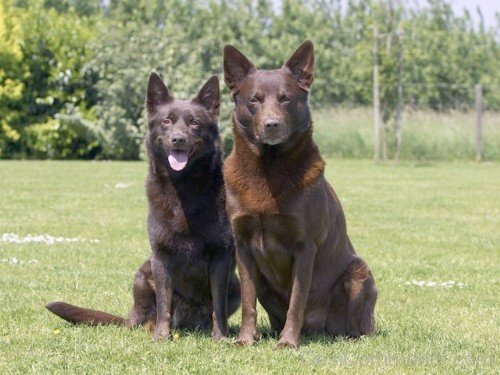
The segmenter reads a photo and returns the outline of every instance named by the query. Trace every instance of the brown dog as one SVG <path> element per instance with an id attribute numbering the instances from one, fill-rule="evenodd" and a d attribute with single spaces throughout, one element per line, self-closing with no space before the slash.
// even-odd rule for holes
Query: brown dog
<path id="1" fill-rule="evenodd" d="M 238 308 L 240 302 L 239 283 L 235 273 L 234 242 L 225 209 L 225 192 L 222 171 L 221 148 L 217 122 L 220 102 L 219 83 L 217 76 L 210 78 L 192 100 L 175 99 L 159 76 L 152 72 L 148 83 L 146 103 L 148 114 L 148 131 L 145 138 L 149 159 L 149 172 L 146 182 L 146 187 L 149 205 L 148 232 L 153 255 L 137 270 L 133 289 L 134 305 L 127 319 L 99 311 L 82 308 L 62 302 L 49 303 L 46 307 L 55 314 L 73 323 L 92 324 L 143 325 L 153 330 L 153 339 L 169 339 L 171 328 L 189 328 L 212 329 L 212 339 L 217 340 L 228 336 L 227 318 Z"/>
<path id="2" fill-rule="evenodd" d="M 225 81 L 231 91 L 235 104 L 233 118 L 234 147 L 224 166 L 227 195 L 227 211 L 236 241 L 236 256 L 242 287 L 242 324 L 237 344 L 252 344 L 256 338 L 256 298 L 268 313 L 272 330 L 282 331 L 277 346 L 297 348 L 301 331 L 356 337 L 375 332 L 374 309 L 377 296 L 374 280 L 367 265 L 356 253 L 347 235 L 345 219 L 339 200 L 324 177 L 324 163 L 312 138 L 312 126 L 307 96 L 313 79 L 314 54 L 312 41 L 305 41 L 280 70 L 257 70 L 251 62 L 233 46 L 227 45 L 224 50 Z"/>

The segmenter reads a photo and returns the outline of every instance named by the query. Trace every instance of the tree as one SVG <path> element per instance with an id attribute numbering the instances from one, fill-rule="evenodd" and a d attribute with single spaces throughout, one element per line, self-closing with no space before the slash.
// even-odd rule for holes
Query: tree
<path id="1" fill-rule="evenodd" d="M 21 66 L 23 55 L 21 49 L 21 36 L 19 24 L 19 18 L 12 8 L 10 1 L 2 0 L 0 3 L 0 158 L 9 155 L 17 142 L 19 142 L 21 134 L 11 125 L 19 121 L 21 114 L 21 110 L 19 102 L 23 95 L 24 85 L 22 81 L 23 73 Z"/>
<path id="2" fill-rule="evenodd" d="M 54 149 L 54 144 L 42 144 L 42 140 L 58 139 L 57 133 L 63 125 L 54 117 L 58 114 L 65 114 L 68 108 L 74 113 L 74 108 L 91 118 L 91 108 L 96 102 L 92 88 L 93 82 L 89 82 L 89 77 L 82 68 L 88 57 L 87 44 L 93 38 L 92 19 L 80 16 L 70 9 L 63 15 L 53 8 L 46 9 L 40 1 L 27 1 L 29 7 L 21 10 L 9 4 L 9 23 L 2 23 L 9 26 L 11 38 L 7 40 L 7 50 L 15 51 L 8 56 L 15 57 L 10 64 L 1 64 L 8 68 L 4 82 L 17 82 L 12 91 L 15 95 L 9 95 L 9 100 L 2 100 L 3 106 L 7 105 L 10 110 L 5 118 L 10 131 L 4 134 L 12 134 L 8 143 L 7 154 L 24 156 L 51 157 L 58 154 L 75 157 L 78 153 L 64 152 L 44 155 L 44 150 Z M 44 135 L 37 138 L 37 130 L 41 131 Z M 49 137 L 46 133 L 51 129 L 54 134 Z M 2 87 L 9 87 L 7 83 L 3 83 Z M 17 33 L 19 41 L 13 37 Z M 38 145 L 35 150 L 32 145 Z"/>
<path id="3" fill-rule="evenodd" d="M 500 48 L 497 30 L 474 27 L 470 15 L 454 15 L 448 0 L 428 0 L 419 7 L 408 7 L 398 0 L 332 0 L 214 0 L 201 2 L 194 0 L 112 0 L 106 3 L 76 0 L 0 0 L 0 157 L 106 158 L 137 159 L 141 153 L 141 142 L 145 129 L 143 106 L 145 86 L 149 72 L 154 69 L 162 74 L 177 97 L 188 98 L 210 74 L 222 74 L 221 54 L 224 44 L 231 43 L 246 53 L 259 68 L 278 68 L 295 48 L 306 39 L 312 39 L 316 47 L 315 80 L 310 100 L 314 106 L 330 106 L 338 104 L 370 105 L 372 101 L 373 24 L 376 18 L 380 29 L 379 52 L 382 113 L 385 121 L 385 154 L 392 155 L 398 137 L 395 115 L 403 99 L 413 98 L 416 105 L 441 110 L 470 108 L 473 104 L 473 85 L 483 84 L 486 109 L 500 109 L 500 97 L 497 93 L 500 82 Z M 226 147 L 231 147 L 230 116 L 232 104 L 227 90 L 222 83 L 221 130 Z M 70 140 L 62 141 L 62 134 Z"/>

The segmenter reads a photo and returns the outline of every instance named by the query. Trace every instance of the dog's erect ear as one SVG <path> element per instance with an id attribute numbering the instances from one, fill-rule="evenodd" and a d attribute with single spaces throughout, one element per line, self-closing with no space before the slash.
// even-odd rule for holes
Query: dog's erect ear
<path id="1" fill-rule="evenodd" d="M 167 87 L 161 78 L 157 73 L 153 72 L 150 75 L 147 88 L 146 105 L 147 110 L 148 114 L 152 114 L 156 110 L 158 106 L 170 102 L 173 98 L 170 93 Z"/>
<path id="2" fill-rule="evenodd" d="M 195 102 L 201 105 L 207 109 L 212 116 L 217 117 L 219 113 L 220 101 L 220 95 L 219 80 L 217 75 L 213 75 L 203 86 L 193 100 Z"/>
<path id="3" fill-rule="evenodd" d="M 224 67 L 224 79 L 226 84 L 231 91 L 233 95 L 238 91 L 241 84 L 247 75 L 257 70 L 254 65 L 237 49 L 231 45 L 226 45 L 224 48 L 224 59 L 223 63 Z"/>
<path id="4" fill-rule="evenodd" d="M 314 59 L 314 48 L 313 43 L 309 40 L 307 40 L 301 44 L 301 45 L 294 53 L 290 58 L 283 66 L 283 68 L 287 68 L 295 78 L 299 84 L 302 89 L 309 91 L 310 88 L 313 81 Z"/>

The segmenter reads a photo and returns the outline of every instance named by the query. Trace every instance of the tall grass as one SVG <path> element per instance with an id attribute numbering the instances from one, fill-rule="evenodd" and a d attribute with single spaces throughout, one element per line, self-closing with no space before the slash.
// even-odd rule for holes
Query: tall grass
<path id="1" fill-rule="evenodd" d="M 475 112 L 458 112 L 438 113 L 430 111 L 404 111 L 403 120 L 401 158 L 407 160 L 475 160 Z M 373 158 L 373 116 L 370 108 L 331 108 L 313 111 L 315 139 L 322 152 L 326 156 L 353 158 Z M 500 160 L 500 113 L 486 112 L 483 116 L 483 154 L 484 160 Z M 384 148 L 387 158 L 393 158 L 395 154 L 395 140 L 393 130 L 387 128 L 383 130 L 387 141 Z"/>

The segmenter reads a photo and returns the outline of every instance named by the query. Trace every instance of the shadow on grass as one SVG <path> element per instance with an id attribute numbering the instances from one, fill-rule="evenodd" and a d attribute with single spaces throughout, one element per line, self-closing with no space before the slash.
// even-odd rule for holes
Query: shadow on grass
<path id="1" fill-rule="evenodd" d="M 354 338 L 346 336 L 332 336 L 325 333 L 313 333 L 301 334 L 300 339 L 300 347 L 305 347 L 316 344 L 327 345 L 333 345 L 340 342 L 356 342 L 366 338 L 375 337 L 388 337 L 388 331 L 382 327 L 377 327 L 375 334 L 371 336 L 362 336 L 362 338 Z M 93 326 L 82 324 L 75 324 L 62 320 L 55 326 L 56 330 L 66 330 L 107 329 L 112 326 L 115 329 L 122 329 L 136 332 L 140 332 L 150 338 L 152 334 L 152 331 L 143 326 L 129 327 L 124 326 L 102 325 Z M 201 329 L 173 328 L 171 332 L 173 340 L 190 337 L 195 338 L 211 339 L 211 329 Z M 255 344 L 259 346 L 259 342 L 272 341 L 279 341 L 279 332 L 271 330 L 269 326 L 258 326 L 259 338 Z M 240 330 L 240 325 L 229 324 L 228 344 L 233 344 L 237 338 Z"/>
<path id="2" fill-rule="evenodd" d="M 376 331 L 373 335 L 369 336 L 363 336 L 360 338 L 355 338 L 347 336 L 338 335 L 334 336 L 324 333 L 313 333 L 301 334 L 300 339 L 300 346 L 303 347 L 314 344 L 325 344 L 323 345 L 335 344 L 341 342 L 356 342 L 362 339 L 378 337 L 388 337 L 388 332 L 386 329 L 377 327 Z M 260 333 L 260 340 L 279 340 L 279 332 L 270 330 L 270 327 L 262 327 Z"/>

